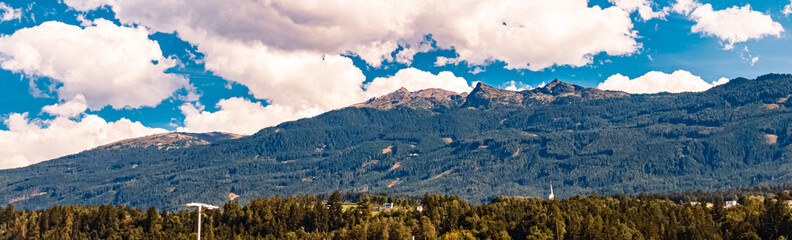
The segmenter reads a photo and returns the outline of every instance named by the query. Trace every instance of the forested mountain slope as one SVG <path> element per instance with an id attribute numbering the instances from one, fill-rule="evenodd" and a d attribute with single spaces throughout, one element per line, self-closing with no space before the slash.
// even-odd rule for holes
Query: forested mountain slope
<path id="1" fill-rule="evenodd" d="M 193 201 L 221 204 L 232 198 L 246 202 L 258 197 L 279 195 L 329 193 L 336 189 L 346 192 L 368 191 L 418 195 L 426 192 L 458 195 L 472 202 L 488 201 L 497 196 L 523 196 L 546 197 L 551 182 L 558 198 L 595 192 L 605 194 L 725 189 L 761 184 L 778 185 L 791 182 L 792 174 L 792 126 L 792 75 L 771 74 L 752 80 L 740 78 L 702 93 L 658 94 L 630 94 L 586 88 L 555 81 L 542 88 L 516 92 L 479 85 L 470 94 L 460 95 L 432 89 L 412 93 L 400 91 L 350 107 L 264 129 L 254 135 L 202 145 L 179 148 L 144 147 L 111 149 L 100 148 L 22 168 L 0 171 L 0 203 L 12 203 L 19 208 L 43 208 L 54 205 L 119 203 L 140 207 L 156 206 L 170 208 Z"/>

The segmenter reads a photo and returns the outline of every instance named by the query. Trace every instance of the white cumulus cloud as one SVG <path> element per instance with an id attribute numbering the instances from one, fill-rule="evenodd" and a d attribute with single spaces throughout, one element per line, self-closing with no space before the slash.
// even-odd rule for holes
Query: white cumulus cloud
<path id="1" fill-rule="evenodd" d="M 52 120 L 29 120 L 26 114 L 13 113 L 3 121 L 10 130 L 0 130 L 0 158 L 0 169 L 21 167 L 69 154 L 74 154 L 101 145 L 125 139 L 166 132 L 164 129 L 148 128 L 137 122 L 133 122 L 125 118 L 114 122 L 108 122 L 95 115 L 86 115 L 79 120 L 72 120 L 66 117 L 58 117 Z"/>
<path id="2" fill-rule="evenodd" d="M 695 0 L 677 0 L 672 6 L 672 11 L 685 15 L 689 14 L 698 7 L 702 5 L 702 4 Z"/>
<path id="3" fill-rule="evenodd" d="M 521 91 L 534 89 L 531 86 L 524 83 L 512 80 L 510 81 L 509 81 L 507 86 L 503 89 L 514 91 Z"/>
<path id="4" fill-rule="evenodd" d="M 433 9 L 418 19 L 418 27 L 423 30 L 422 33 L 431 34 L 440 48 L 455 49 L 458 54 L 457 61 L 466 61 L 473 65 L 483 65 L 493 61 L 504 61 L 509 69 L 527 69 L 537 71 L 556 65 L 583 66 L 591 63 L 593 55 L 604 52 L 610 55 L 626 55 L 636 52 L 641 46 L 636 42 L 637 32 L 632 29 L 633 25 L 629 13 L 617 7 L 602 9 L 598 7 L 589 7 L 586 0 L 569 0 L 547 1 L 542 0 L 524 1 L 437 1 Z"/>
<path id="5" fill-rule="evenodd" d="M 657 11 L 653 10 L 654 2 L 651 0 L 607 0 L 616 6 L 625 10 L 631 13 L 637 11 L 643 20 L 649 20 L 655 18 L 659 18 L 663 19 L 668 14 L 669 8 L 664 8 Z"/>
<path id="6" fill-rule="evenodd" d="M 792 0 L 789 1 L 791 2 L 787 5 L 785 5 L 782 11 L 783 14 L 786 15 L 792 14 Z"/>
<path id="7" fill-rule="evenodd" d="M 636 52 L 640 47 L 628 12 L 618 7 L 603 9 L 597 6 L 589 7 L 587 0 L 565 0 L 549 1 L 539 0 L 439 1 L 414 0 L 298 1 L 285 0 L 255 1 L 236 0 L 226 1 L 196 0 L 176 0 L 170 1 L 148 0 L 115 1 L 105 0 L 104 4 L 110 5 L 122 22 L 141 24 L 162 32 L 178 32 L 182 38 L 201 47 L 211 44 L 193 33 L 200 33 L 210 38 L 219 37 L 248 44 L 255 42 L 268 47 L 272 51 L 291 53 L 315 52 L 324 55 L 351 53 L 361 56 L 367 63 L 377 67 L 383 61 L 409 62 L 414 53 L 430 50 L 423 43 L 425 35 L 432 35 L 438 47 L 446 49 L 455 48 L 459 54 L 458 59 L 478 66 L 494 60 L 507 62 L 509 68 L 539 70 L 556 65 L 582 66 L 591 62 L 592 56 L 604 52 L 610 55 L 626 55 Z M 98 7 L 100 0 L 70 0 L 65 3 L 76 9 L 86 10 L 92 6 Z M 636 8 L 642 15 L 659 17 L 656 12 L 647 13 L 643 4 Z M 395 59 L 390 54 L 400 46 L 406 50 Z"/>
<path id="8" fill-rule="evenodd" d="M 48 77 L 62 84 L 55 91 L 61 100 L 70 100 L 80 95 L 84 96 L 87 106 L 94 111 L 108 105 L 118 108 L 129 107 L 156 106 L 164 99 L 170 97 L 175 90 L 188 86 L 188 81 L 183 77 L 173 74 L 165 74 L 165 70 L 176 65 L 175 60 L 164 58 L 158 44 L 148 38 L 149 31 L 142 27 L 128 27 L 118 26 L 107 20 L 101 19 L 94 21 L 94 25 L 83 28 L 54 21 L 46 22 L 34 27 L 22 29 L 11 35 L 0 37 L 0 68 L 33 76 Z"/>
<path id="9" fill-rule="evenodd" d="M 471 92 L 473 88 L 469 85 L 465 79 L 460 77 L 455 76 L 452 72 L 445 71 L 435 75 L 429 72 L 422 71 L 415 68 L 407 68 L 399 71 L 393 76 L 385 78 L 381 77 L 376 78 L 371 82 L 364 85 L 366 97 L 378 97 L 392 92 L 402 87 L 410 91 L 415 91 L 430 88 L 440 88 L 458 93 Z"/>
<path id="10" fill-rule="evenodd" d="M 286 52 L 256 43 L 252 44 L 206 37 L 203 42 L 210 44 L 199 45 L 199 50 L 206 52 L 205 65 L 207 69 L 224 78 L 247 86 L 255 97 L 259 99 L 267 99 L 270 103 L 280 104 L 298 109 L 322 109 L 327 110 L 349 105 L 352 99 L 358 99 L 360 95 L 360 86 L 365 79 L 361 70 L 354 66 L 351 59 L 338 55 L 324 55 L 311 52 Z"/>
<path id="11" fill-rule="evenodd" d="M 62 0 L 65 4 L 69 6 L 69 7 L 78 11 L 87 11 L 95 9 L 107 4 L 108 0 Z"/>
<path id="12" fill-rule="evenodd" d="M 71 118 L 78 116 L 87 110 L 87 107 L 85 98 L 81 93 L 73 99 L 69 101 L 62 103 L 57 103 L 52 105 L 44 106 L 41 110 L 53 116 L 60 116 L 64 117 Z"/>
<path id="13" fill-rule="evenodd" d="M 217 103 L 218 111 L 214 112 L 202 111 L 192 104 L 184 104 L 180 108 L 185 117 L 184 123 L 184 127 L 178 128 L 178 131 L 192 132 L 199 132 L 220 131 L 241 134 L 251 134 L 255 133 L 263 128 L 273 126 L 282 122 L 294 120 L 301 118 L 314 116 L 322 112 L 315 109 L 300 110 L 290 107 L 276 104 L 274 105 L 263 106 L 259 103 L 252 102 L 246 99 L 237 97 L 221 100 Z"/>
<path id="14" fill-rule="evenodd" d="M 8 21 L 21 18 L 21 10 L 19 9 L 15 9 L 2 2 L 0 2 L 0 22 Z"/>
<path id="15" fill-rule="evenodd" d="M 651 93 L 668 92 L 672 93 L 687 92 L 696 92 L 705 91 L 715 86 L 723 84 L 729 81 L 727 78 L 722 78 L 715 82 L 711 83 L 706 82 L 702 78 L 684 70 L 677 70 L 670 74 L 656 71 L 651 71 L 639 77 L 634 79 L 618 74 L 612 75 L 603 82 L 598 85 L 598 89 L 609 90 L 622 91 L 630 93 Z"/>
<path id="16" fill-rule="evenodd" d="M 784 30 L 783 26 L 764 13 L 752 10 L 750 4 L 741 7 L 735 6 L 722 10 L 714 10 L 711 4 L 702 4 L 694 0 L 678 0 L 673 7 L 674 11 L 687 15 L 689 18 L 697 23 L 690 29 L 694 33 L 701 33 L 705 35 L 714 36 L 725 42 L 724 49 L 733 49 L 734 44 L 756 39 L 760 39 L 769 36 L 775 36 L 779 37 Z"/>

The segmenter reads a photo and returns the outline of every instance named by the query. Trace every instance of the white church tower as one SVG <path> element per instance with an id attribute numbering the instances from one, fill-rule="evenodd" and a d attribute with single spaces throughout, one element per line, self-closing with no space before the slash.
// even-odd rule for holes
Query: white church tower
<path id="1" fill-rule="evenodd" d="M 550 185 L 550 193 L 548 197 L 548 200 L 554 200 L 554 194 L 552 186 L 552 182 Z"/>

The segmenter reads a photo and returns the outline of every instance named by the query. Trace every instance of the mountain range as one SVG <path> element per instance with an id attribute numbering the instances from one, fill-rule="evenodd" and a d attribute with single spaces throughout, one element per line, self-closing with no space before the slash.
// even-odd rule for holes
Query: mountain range
<path id="1" fill-rule="evenodd" d="M 0 170 L 0 203 L 11 203 L 19 208 L 38 209 L 56 205 L 123 203 L 132 206 L 174 209 L 185 203 L 194 201 L 218 204 L 231 200 L 245 202 L 263 196 L 330 193 L 335 190 L 346 192 L 377 192 L 414 195 L 429 193 L 455 194 L 471 202 L 486 202 L 498 196 L 546 197 L 552 183 L 557 197 L 592 194 L 629 194 L 724 189 L 767 184 L 778 185 L 789 183 L 792 176 L 792 99 L 792 75 L 770 74 L 753 79 L 738 78 L 704 92 L 684 93 L 632 94 L 581 87 L 556 80 L 540 88 L 522 91 L 503 90 L 480 83 L 467 95 L 432 88 L 413 92 L 404 89 L 345 108 L 263 129 L 249 137 L 222 133 L 170 133 L 123 141 L 18 169 Z"/>

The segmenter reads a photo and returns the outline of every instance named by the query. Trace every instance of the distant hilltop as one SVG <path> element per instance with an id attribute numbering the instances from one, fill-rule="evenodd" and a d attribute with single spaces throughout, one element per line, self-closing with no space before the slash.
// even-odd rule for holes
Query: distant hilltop
<path id="1" fill-rule="evenodd" d="M 220 132 L 198 133 L 191 133 L 176 132 L 172 133 L 168 133 L 158 134 L 137 138 L 123 140 L 101 146 L 96 148 L 98 150 L 115 150 L 123 148 L 138 148 L 155 147 L 166 150 L 173 148 L 181 148 L 199 145 L 205 145 L 224 140 L 235 139 L 245 136 L 237 134 Z"/>

